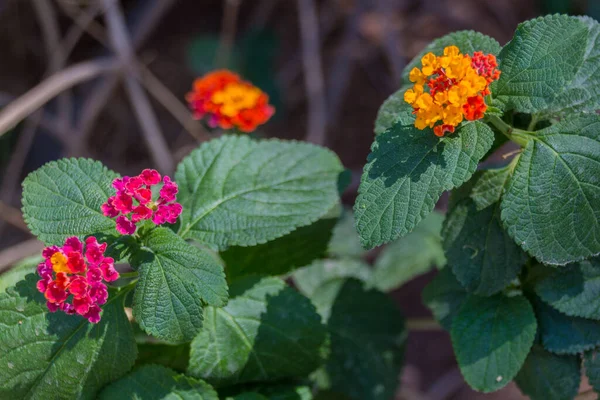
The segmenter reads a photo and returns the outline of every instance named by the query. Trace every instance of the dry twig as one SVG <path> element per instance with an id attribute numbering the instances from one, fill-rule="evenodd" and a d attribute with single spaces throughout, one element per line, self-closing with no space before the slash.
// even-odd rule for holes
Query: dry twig
<path id="1" fill-rule="evenodd" d="M 318 20 L 313 0 L 297 0 L 299 15 L 302 44 L 302 48 L 304 71 L 304 81 L 307 94 L 308 112 L 308 132 L 305 139 L 310 142 L 323 145 L 326 141 L 326 105 L 324 89 L 324 82 L 321 61 L 319 39 Z"/>

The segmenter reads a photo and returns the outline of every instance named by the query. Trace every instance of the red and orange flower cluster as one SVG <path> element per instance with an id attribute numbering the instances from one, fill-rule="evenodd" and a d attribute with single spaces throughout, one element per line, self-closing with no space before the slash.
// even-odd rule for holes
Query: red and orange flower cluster
<path id="1" fill-rule="evenodd" d="M 102 205 L 101 209 L 104 215 L 111 218 L 116 218 L 116 230 L 123 235 L 131 235 L 137 230 L 136 223 L 145 220 L 152 220 L 157 226 L 166 222 L 175 223 L 182 211 L 182 205 L 175 201 L 179 186 L 167 176 L 162 177 L 163 185 L 160 189 L 158 199 L 153 200 L 152 187 L 161 183 L 161 175 L 154 169 L 144 169 L 140 175 L 133 177 L 116 178 L 113 182 L 113 186 L 116 190 L 116 195 L 108 198 L 107 202 Z"/>
<path id="2" fill-rule="evenodd" d="M 194 113 L 195 118 L 199 119 L 208 116 L 208 124 L 212 127 L 218 127 L 226 129 L 236 128 L 244 132 L 252 132 L 260 125 L 266 123 L 274 113 L 274 109 L 268 102 L 268 96 L 258 88 L 243 80 L 236 74 L 226 70 L 217 70 L 197 79 L 194 83 L 192 92 L 188 93 L 187 99 Z"/>
<path id="3" fill-rule="evenodd" d="M 38 265 L 37 271 L 41 279 L 37 284 L 37 289 L 46 297 L 48 309 L 52 312 L 61 310 L 68 314 L 79 314 L 93 323 L 98 323 L 100 319 L 101 305 L 107 302 L 108 294 L 107 288 L 103 281 L 110 282 L 119 278 L 119 274 L 114 268 L 114 258 L 105 257 L 106 243 L 99 244 L 95 237 L 88 237 L 85 242 L 85 247 L 77 237 L 71 237 L 66 239 L 63 247 L 53 246 L 45 248 L 42 253 L 45 260 Z M 70 295 L 72 299 L 68 302 Z"/>
<path id="4" fill-rule="evenodd" d="M 481 119 L 488 108 L 483 97 L 490 94 L 489 84 L 500 77 L 500 73 L 495 56 L 490 54 L 486 55 L 481 52 L 475 52 L 472 57 L 466 54 L 461 54 L 457 46 L 449 46 L 444 49 L 443 56 L 436 56 L 430 52 L 421 58 L 422 68 L 413 68 L 410 72 L 409 80 L 415 84 L 412 88 L 407 90 L 404 95 L 404 100 L 413 107 L 416 116 L 415 125 L 418 129 L 433 128 L 435 135 L 441 137 L 447 132 L 453 133 L 456 126 L 466 119 L 471 121 Z"/>

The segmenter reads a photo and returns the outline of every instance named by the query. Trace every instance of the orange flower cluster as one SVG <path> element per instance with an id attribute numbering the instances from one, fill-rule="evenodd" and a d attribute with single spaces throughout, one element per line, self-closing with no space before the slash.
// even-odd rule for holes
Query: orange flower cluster
<path id="1" fill-rule="evenodd" d="M 433 128 L 435 135 L 441 137 L 447 132 L 453 133 L 456 126 L 465 119 L 472 120 L 482 119 L 487 108 L 484 97 L 490 93 L 489 84 L 500 77 L 500 72 L 497 68 L 497 62 L 494 55 L 486 55 L 481 52 L 475 52 L 472 57 L 466 54 L 461 54 L 457 46 L 449 46 L 444 49 L 443 56 L 436 56 L 430 52 L 421 58 L 422 68 L 413 68 L 410 73 L 409 80 L 414 83 L 413 87 L 405 92 L 403 99 L 413 107 L 416 116 L 415 125 L 418 129 Z"/>
<path id="2" fill-rule="evenodd" d="M 224 129 L 230 129 L 235 127 L 244 132 L 252 132 L 260 125 L 268 121 L 274 113 L 274 108 L 268 104 L 268 95 L 250 83 L 242 80 L 238 75 L 227 70 L 217 70 L 197 79 L 194 83 L 192 92 L 188 93 L 187 99 L 194 113 L 195 118 L 199 119 L 208 116 L 208 124 L 212 127 L 220 127 Z"/>

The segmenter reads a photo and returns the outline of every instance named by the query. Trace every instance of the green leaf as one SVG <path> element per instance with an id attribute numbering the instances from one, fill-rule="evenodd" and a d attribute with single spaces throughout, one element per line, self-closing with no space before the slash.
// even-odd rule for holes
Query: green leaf
<path id="1" fill-rule="evenodd" d="M 385 291 L 393 290 L 419 275 L 430 271 L 434 266 L 443 267 L 446 263 L 440 233 L 444 217 L 441 213 L 433 212 L 418 224 L 414 231 L 406 236 L 391 243 L 386 246 L 376 260 L 372 276 L 369 283 L 380 290 Z"/>
<path id="2" fill-rule="evenodd" d="M 139 368 L 130 374 L 108 386 L 99 396 L 99 400 L 175 400 L 179 399 L 184 400 L 219 400 L 218 396 L 215 390 L 207 383 L 175 372 L 162 366 L 154 365 L 148 365 Z"/>
<path id="3" fill-rule="evenodd" d="M 415 67 L 421 68 L 421 58 L 427 53 L 431 52 L 438 56 L 443 55 L 444 48 L 448 46 L 457 46 L 462 53 L 471 55 L 476 51 L 481 51 L 487 54 L 492 54 L 497 55 L 501 52 L 501 47 L 495 39 L 477 32 L 471 31 L 457 31 L 449 34 L 435 40 L 422 50 L 405 68 L 403 72 L 403 79 L 404 83 L 408 84 L 410 71 Z"/>
<path id="4" fill-rule="evenodd" d="M 266 396 L 269 400 L 312 400 L 313 398 L 312 392 L 310 387 L 306 386 L 275 385 L 273 386 L 266 386 L 260 389 L 260 393 Z"/>
<path id="5" fill-rule="evenodd" d="M 526 298 L 520 295 L 511 297 L 500 294 L 490 297 L 470 296 L 461 307 L 452 324 L 451 337 L 453 346 L 460 369 L 466 381 L 473 389 L 487 393 L 497 390 L 507 385 L 517 374 L 521 368 L 534 341 L 537 326 L 535 317 L 532 307 Z"/>
<path id="6" fill-rule="evenodd" d="M 114 195 L 114 190 L 111 185 L 117 174 L 109 170 L 99 162 L 83 158 L 76 159 L 72 158 L 55 161 L 49 163 L 28 175 L 23 184 L 23 216 L 32 233 L 48 245 L 62 245 L 67 237 L 76 236 L 82 239 L 86 236 L 101 233 L 110 233 L 115 231 L 115 222 L 110 218 L 104 216 L 101 211 L 101 206 L 109 196 Z"/>
<path id="7" fill-rule="evenodd" d="M 331 307 L 341 288 L 347 278 L 355 278 L 364 282 L 369 282 L 371 275 L 371 269 L 369 265 L 359 260 L 352 259 L 328 260 L 317 261 L 307 267 L 298 270 L 293 274 L 295 284 L 302 293 L 309 297 L 324 321 L 328 320 L 330 313 Z"/>
<path id="8" fill-rule="evenodd" d="M 527 259 L 527 255 L 509 236 L 503 227 L 500 218 L 500 203 L 478 211 L 474 201 L 468 197 L 457 203 L 450 211 L 444 225 L 443 236 L 447 260 L 457 278 L 468 291 L 477 294 L 487 296 L 497 293 L 506 287 L 510 282 L 516 278 Z"/>
<path id="9" fill-rule="evenodd" d="M 461 306 L 468 297 L 468 293 L 458 281 L 455 276 L 449 268 L 443 268 L 424 289 L 422 293 L 423 302 L 430 310 L 436 319 L 447 331 L 451 330 L 453 320 Z"/>
<path id="10" fill-rule="evenodd" d="M 0 275 L 0 293 L 3 293 L 8 287 L 15 286 L 17 283 L 25 278 L 25 276 L 36 271 L 36 267 L 40 262 L 44 260 L 41 255 L 36 255 L 24 259 L 15 264 L 12 268 L 5 272 Z"/>
<path id="11" fill-rule="evenodd" d="M 254 392 L 246 392 L 237 395 L 233 397 L 227 397 L 226 400 L 271 400 L 261 394 Z"/>
<path id="12" fill-rule="evenodd" d="M 202 327 L 202 309 L 204 304 L 223 306 L 227 301 L 227 286 L 223 269 L 210 254 L 185 242 L 168 228 L 155 228 L 143 239 L 145 246 L 131 260 L 132 266 L 139 270 L 139 281 L 135 287 L 133 313 L 142 328 L 148 333 L 160 339 L 174 342 L 191 341 Z"/>
<path id="13" fill-rule="evenodd" d="M 437 201 L 443 192 L 459 186 L 470 178 L 475 171 L 479 161 L 486 153 L 494 141 L 494 134 L 486 124 L 476 121 L 463 124 L 455 134 L 439 139 L 429 130 L 420 131 L 413 127 L 397 125 L 385 133 L 377 136 L 363 173 L 355 206 L 355 215 L 357 222 L 357 227 L 363 246 L 371 248 L 408 234 L 428 214 L 432 211 Z"/>
<path id="14" fill-rule="evenodd" d="M 513 175 L 501 204 L 502 212 L 501 217 L 509 233 L 522 248 L 542 262 L 547 264 L 560 265 L 581 260 L 600 253 L 600 200 L 600 183 L 598 179 L 600 175 L 600 116 L 578 116 L 571 119 L 565 119 L 545 129 L 537 131 L 525 148 L 518 161 Z"/>
<path id="15" fill-rule="evenodd" d="M 564 314 L 571 316 L 588 318 L 600 320 L 600 260 L 596 258 L 589 261 L 584 261 L 580 263 L 553 270 L 552 273 L 535 284 L 535 293 L 545 302 Z"/>
<path id="16" fill-rule="evenodd" d="M 332 257 L 342 257 L 358 258 L 362 257 L 366 252 L 360 244 L 360 240 L 356 231 L 354 214 L 351 209 L 344 209 L 340 218 L 333 230 L 333 234 L 329 243 L 328 252 Z"/>
<path id="17" fill-rule="evenodd" d="M 330 151 L 310 144 L 290 141 L 271 140 L 255 141 L 245 136 L 224 136 L 202 145 L 182 161 L 177 169 L 176 178 L 180 188 L 179 199 L 183 206 L 182 220 L 180 232 L 182 237 L 197 240 L 221 249 L 231 246 L 251 246 L 269 241 L 285 235 L 299 227 L 311 224 L 328 212 L 338 201 L 337 183 L 339 174 L 343 169 L 338 158 Z"/>
<path id="18" fill-rule="evenodd" d="M 229 303 L 223 308 L 206 307 L 204 314 L 205 322 L 203 331 L 192 341 L 189 371 L 191 375 L 205 379 L 220 386 L 242 383 L 306 376 L 322 363 L 321 348 L 326 340 L 326 330 L 310 301 L 288 286 L 281 279 L 270 277 L 263 278 L 253 277 L 246 277 L 233 282 L 230 290 L 231 296 Z"/>
<path id="19" fill-rule="evenodd" d="M 103 306 L 102 319 L 98 324 L 93 324 L 78 315 L 67 315 L 61 312 L 49 313 L 46 308 L 44 296 L 36 290 L 36 275 L 30 274 L 26 279 L 0 295 L 0 366 L 0 399 L 94 399 L 97 391 L 106 384 L 124 375 L 132 366 L 136 357 L 136 347 L 131 327 L 123 308 L 127 290 L 116 293 L 111 291 L 107 303 Z"/>
<path id="20" fill-rule="evenodd" d="M 250 247 L 233 246 L 220 254 L 226 265 L 227 278 L 231 281 L 246 275 L 258 274 L 269 275 L 283 275 L 299 267 L 308 265 L 314 260 L 324 257 L 332 234 L 332 230 L 338 220 L 331 218 L 319 220 L 311 225 L 299 228 L 284 236 L 269 242 Z"/>
<path id="21" fill-rule="evenodd" d="M 138 367 L 147 364 L 158 364 L 172 369 L 179 372 L 184 372 L 187 370 L 189 357 L 190 347 L 189 343 L 175 345 L 156 343 L 138 343 L 138 356 L 136 360 L 136 366 Z"/>
<path id="22" fill-rule="evenodd" d="M 600 358 L 596 351 L 589 351 L 584 354 L 584 366 L 586 374 L 589 380 L 590 385 L 593 387 L 596 392 L 600 392 Z"/>
<path id="23" fill-rule="evenodd" d="M 349 279 L 344 282 L 333 302 L 330 317 L 327 324 L 331 337 L 331 352 L 325 368 L 332 389 L 357 400 L 388 400 L 394 397 L 402 364 L 407 334 L 402 316 L 392 299 L 383 293 L 373 290 L 366 290 L 360 281 Z"/>
<path id="24" fill-rule="evenodd" d="M 414 125 L 415 118 L 412 106 L 404 101 L 404 94 L 406 90 L 413 86 L 404 86 L 387 98 L 379 109 L 375 122 L 375 126 L 374 131 L 376 136 L 386 131 L 396 125 Z"/>
<path id="25" fill-rule="evenodd" d="M 527 21 L 519 25 L 512 40 L 501 50 L 499 68 L 501 72 L 499 80 L 492 85 L 491 90 L 494 97 L 506 104 L 506 108 L 527 113 L 534 113 L 552 109 L 555 102 L 572 85 L 576 93 L 578 84 L 574 82 L 583 63 L 589 31 L 588 27 L 579 18 L 562 15 L 551 15 Z M 589 71 L 584 71 L 586 76 Z"/>
<path id="26" fill-rule="evenodd" d="M 582 318 L 568 316 L 559 312 L 535 297 L 534 304 L 539 325 L 539 331 L 542 343 L 545 349 L 556 354 L 576 354 L 593 348 L 600 345 L 600 322 Z"/>
<path id="27" fill-rule="evenodd" d="M 512 175 L 513 167 L 510 165 L 503 168 L 483 171 L 473 186 L 470 196 L 474 202 L 477 210 L 482 210 L 499 202 L 509 179 Z"/>
<path id="28" fill-rule="evenodd" d="M 582 62 L 576 73 L 575 77 L 563 87 L 547 110 L 545 114 L 556 114 L 579 113 L 584 112 L 593 113 L 600 109 L 600 24 L 592 18 L 586 17 L 577 17 L 577 19 L 587 26 L 587 37 L 585 41 L 586 45 Z"/>
<path id="29" fill-rule="evenodd" d="M 515 379 L 518 386 L 524 394 L 528 396 L 533 400 L 558 400 L 573 399 L 577 395 L 581 379 L 580 366 L 580 361 L 578 356 L 558 356 L 548 352 L 539 346 L 534 345 L 525 362 L 521 370 Z"/>

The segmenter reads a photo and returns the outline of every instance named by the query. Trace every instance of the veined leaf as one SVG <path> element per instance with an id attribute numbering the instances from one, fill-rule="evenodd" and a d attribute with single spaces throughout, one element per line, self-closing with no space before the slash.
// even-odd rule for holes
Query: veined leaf
<path id="1" fill-rule="evenodd" d="M 534 345 L 525 362 L 521 370 L 515 379 L 516 383 L 523 393 L 533 400 L 558 400 L 573 399 L 577 395 L 581 379 L 580 366 L 580 360 L 578 356 L 573 355 L 559 356 L 548 352 L 539 346 Z"/>
<path id="2" fill-rule="evenodd" d="M 527 255 L 512 239 L 503 228 L 500 218 L 500 203 L 496 203 L 492 206 L 478 211 L 474 202 L 471 198 L 467 197 L 458 202 L 450 211 L 444 225 L 443 235 L 445 253 L 453 272 L 464 287 L 470 292 L 481 295 L 489 296 L 502 290 L 517 276 L 527 259 Z"/>
<path id="3" fill-rule="evenodd" d="M 227 286 L 223 269 L 208 253 L 187 243 L 168 228 L 156 228 L 143 238 L 145 246 L 131 258 L 132 266 L 139 270 L 140 277 L 135 289 L 133 311 L 135 318 L 146 332 L 160 339 L 175 342 L 192 340 L 202 326 L 202 309 L 204 304 L 223 306 L 227 301 Z"/>
<path id="4" fill-rule="evenodd" d="M 189 343 L 175 345 L 147 342 L 149 343 L 138 343 L 138 355 L 135 366 L 141 366 L 149 364 L 157 364 L 174 370 L 178 372 L 185 372 L 188 366 L 190 347 Z"/>
<path id="5" fill-rule="evenodd" d="M 470 196 L 474 202 L 477 210 L 482 210 L 500 202 L 502 194 L 503 194 L 507 183 L 512 175 L 512 166 L 509 165 L 503 168 L 483 171 L 473 186 Z"/>
<path id="6" fill-rule="evenodd" d="M 23 216 L 32 233 L 48 245 L 62 245 L 67 237 L 76 236 L 82 239 L 86 236 L 95 234 L 115 232 L 115 221 L 101 214 L 101 206 L 109 196 L 114 195 L 114 190 L 111 185 L 117 174 L 109 170 L 99 162 L 87 159 L 64 159 L 51 162 L 28 175 L 23 184 Z"/>
<path id="7" fill-rule="evenodd" d="M 455 134 L 439 139 L 429 130 L 420 131 L 413 127 L 397 125 L 377 137 L 364 170 L 355 207 L 357 227 L 363 246 L 371 248 L 398 238 L 407 234 L 428 214 L 432 211 L 438 199 L 444 191 L 457 187 L 469 179 L 475 171 L 479 161 L 491 146 L 494 140 L 494 134 L 486 124 L 476 121 L 463 124 Z"/>
<path id="8" fill-rule="evenodd" d="M 407 335 L 402 317 L 393 301 L 384 293 L 373 290 L 366 290 L 363 283 L 353 279 L 349 279 L 344 282 L 331 306 L 331 314 L 327 324 L 331 337 L 331 353 L 325 366 L 330 386 L 333 391 L 345 394 L 354 400 L 386 400 L 393 398 L 398 382 L 398 377 L 401 369 Z"/>
<path id="9" fill-rule="evenodd" d="M 36 268 L 39 263 L 45 259 L 40 255 L 28 257 L 22 260 L 17 263 L 9 270 L 0 274 L 0 293 L 2 293 L 9 287 L 15 286 L 17 283 L 25 278 L 25 276 L 36 271 Z"/>
<path id="10" fill-rule="evenodd" d="M 576 354 L 597 347 L 600 343 L 600 322 L 592 320 L 576 317 L 570 317 L 557 311 L 537 298 L 533 301 L 539 325 L 539 332 L 543 347 L 549 351 L 558 354 Z"/>
<path id="11" fill-rule="evenodd" d="M 354 214 L 351 209 L 344 209 L 340 218 L 333 230 L 333 234 L 329 243 L 328 254 L 334 257 L 344 257 L 359 258 L 366 253 L 360 244 L 360 240 L 356 231 Z"/>
<path id="12" fill-rule="evenodd" d="M 439 272 L 435 277 L 424 289 L 422 293 L 423 302 L 430 310 L 436 319 L 447 331 L 451 330 L 453 320 L 462 305 L 468 297 L 468 293 L 458 281 L 450 268 L 446 267 Z"/>
<path id="13" fill-rule="evenodd" d="M 584 354 L 584 365 L 586 373 L 590 383 L 596 392 L 600 392 L 600 357 L 596 351 L 589 351 Z"/>
<path id="14" fill-rule="evenodd" d="M 579 82 L 574 82 L 583 64 L 589 32 L 588 26 L 578 18 L 564 15 L 551 15 L 534 19 L 520 24 L 513 38 L 501 51 L 499 68 L 501 72 L 499 80 L 492 85 L 491 90 L 493 96 L 507 105 L 505 108 L 527 113 L 534 113 L 552 109 L 558 98 L 573 85 L 572 100 L 579 100 L 580 94 L 576 95 Z M 582 81 L 589 71 L 583 71 Z"/>
<path id="15" fill-rule="evenodd" d="M 224 136 L 202 145 L 182 161 L 177 170 L 176 179 L 180 187 L 179 199 L 183 206 L 180 234 L 184 238 L 194 239 L 221 249 L 231 246 L 251 246 L 269 241 L 285 235 L 299 227 L 311 224 L 323 216 L 332 208 L 339 198 L 337 188 L 338 176 L 343 169 L 338 158 L 331 151 L 306 143 L 275 140 L 256 141 L 244 136 Z"/>
<path id="16" fill-rule="evenodd" d="M 577 264 L 554 270 L 551 274 L 545 277 L 535 284 L 535 288 L 536 294 L 545 302 L 564 314 L 571 316 L 588 318 L 600 320 L 600 261 L 597 257 L 588 261 L 584 261 Z"/>
<path id="17" fill-rule="evenodd" d="M 108 301 L 103 307 L 102 318 L 98 324 L 92 324 L 80 316 L 48 312 L 43 295 L 36 290 L 36 275 L 30 274 L 26 279 L 0 295 L 0 366 L 0 399 L 94 399 L 98 390 L 108 383 L 123 376 L 133 365 L 137 352 L 132 330 L 124 310 L 125 289 L 117 293 L 111 291 Z"/>
<path id="18" fill-rule="evenodd" d="M 447 263 L 442 246 L 441 231 L 444 215 L 433 211 L 419 223 L 413 232 L 402 238 L 388 244 L 382 251 L 375 262 L 372 276 L 369 283 L 380 290 L 385 291 L 393 290 L 414 278 L 431 270 L 435 266 L 442 267 Z"/>
<path id="19" fill-rule="evenodd" d="M 600 116 L 589 115 L 565 119 L 545 129 L 537 131 L 525 148 L 518 161 L 501 205 L 502 210 L 501 217 L 509 233 L 522 248 L 542 262 L 547 264 L 560 265 L 581 260 L 600 253 L 600 200 Z"/>
<path id="20" fill-rule="evenodd" d="M 162 366 L 154 365 L 149 365 L 138 368 L 128 375 L 110 385 L 102 391 L 99 400 L 175 400 L 179 399 L 184 400 L 218 400 L 219 398 L 216 392 L 210 385 L 203 381 L 182 375 Z"/>
<path id="21" fill-rule="evenodd" d="M 531 348 L 535 337 L 537 324 L 532 307 L 525 297 L 519 296 L 508 297 L 502 294 L 489 297 L 470 296 L 461 307 L 452 324 L 451 335 L 453 346 L 460 369 L 466 381 L 473 389 L 484 392 L 491 392 L 506 386 L 517 374 L 521 368 Z"/>
<path id="22" fill-rule="evenodd" d="M 371 269 L 369 265 L 359 260 L 346 258 L 337 260 L 323 260 L 317 261 L 307 267 L 295 271 L 293 275 L 295 284 L 302 293 L 309 297 L 324 321 L 327 321 L 330 315 L 331 307 L 334 301 L 347 278 L 355 278 L 364 282 L 369 282 L 371 275 Z"/>
<path id="23" fill-rule="evenodd" d="M 497 55 L 501 52 L 501 47 L 495 39 L 477 32 L 471 31 L 457 31 L 449 34 L 435 40 L 426 47 L 409 63 L 405 67 L 402 75 L 404 84 L 408 84 L 410 71 L 415 67 L 421 68 L 421 58 L 427 53 L 432 52 L 437 56 L 441 56 L 445 47 L 450 46 L 457 46 L 463 54 L 473 55 L 474 51 L 481 51 L 484 53 Z"/>
<path id="24" fill-rule="evenodd" d="M 413 113 L 413 109 L 411 105 L 404 101 L 404 92 L 411 86 L 405 86 L 400 89 L 388 97 L 383 103 L 379 109 L 375 122 L 374 133 L 378 135 L 398 124 L 401 125 L 414 125 L 415 117 Z"/>
<path id="25" fill-rule="evenodd" d="M 236 281 L 230 286 L 231 297 L 228 304 L 224 308 L 206 307 L 204 314 L 204 328 L 192 342 L 189 369 L 190 374 L 204 379 L 217 385 L 229 385 L 247 382 L 263 381 L 306 376 L 322 363 L 321 349 L 326 339 L 326 328 L 320 323 L 320 318 L 310 301 L 288 286 L 281 279 L 270 277 L 263 278 L 247 277 Z"/>
<path id="26" fill-rule="evenodd" d="M 316 259 L 324 257 L 332 234 L 332 230 L 337 221 L 334 217 L 327 219 L 321 219 L 310 225 L 299 228 L 289 234 L 263 244 L 250 247 L 234 246 L 220 253 L 227 267 L 227 279 L 232 281 L 246 275 L 258 274 L 267 275 L 283 275 L 299 267 L 308 265 Z"/>

